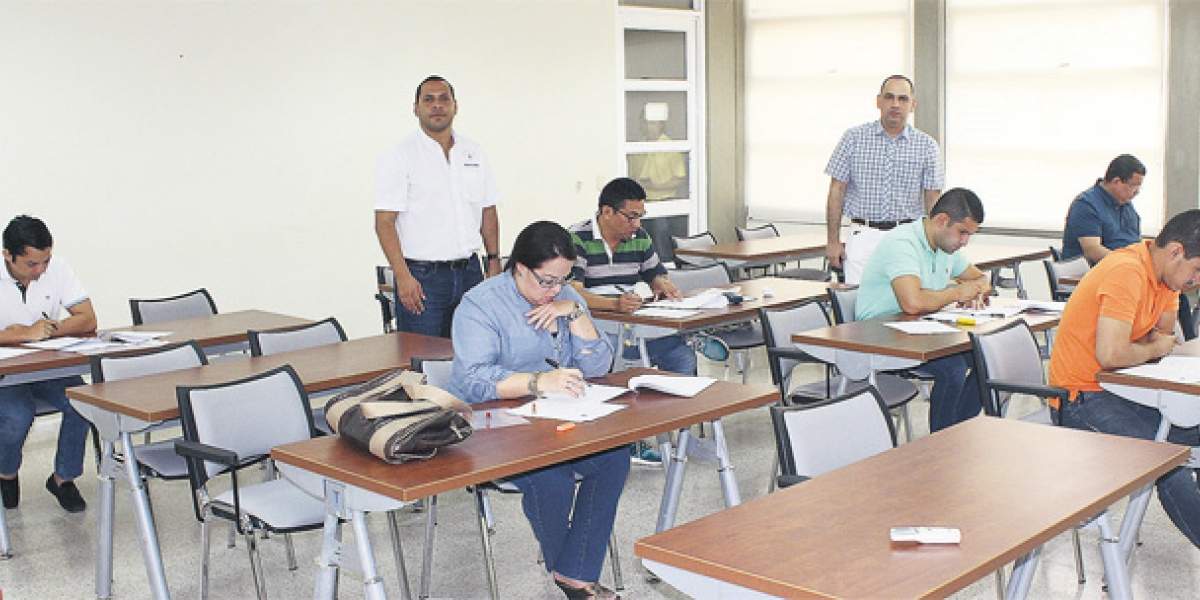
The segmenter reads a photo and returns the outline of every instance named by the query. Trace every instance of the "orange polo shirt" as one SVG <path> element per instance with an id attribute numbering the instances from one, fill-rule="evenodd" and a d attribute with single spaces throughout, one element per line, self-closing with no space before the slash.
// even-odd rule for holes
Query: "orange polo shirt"
<path id="1" fill-rule="evenodd" d="M 1178 308 L 1178 293 L 1159 283 L 1150 257 L 1150 241 L 1144 241 L 1110 253 L 1085 275 L 1068 300 L 1054 342 L 1049 367 L 1049 384 L 1069 389 L 1072 402 L 1079 391 L 1101 391 L 1095 376 L 1101 369 L 1096 356 L 1096 334 L 1099 316 L 1109 317 L 1132 325 L 1131 342 L 1148 334 L 1163 313 L 1176 312 Z M 1051 399 L 1050 404 L 1057 408 L 1057 399 Z"/>

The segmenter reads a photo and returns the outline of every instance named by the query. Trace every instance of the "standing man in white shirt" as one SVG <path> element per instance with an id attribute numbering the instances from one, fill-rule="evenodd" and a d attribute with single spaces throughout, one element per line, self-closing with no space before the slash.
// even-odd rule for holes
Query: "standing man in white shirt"
<path id="1" fill-rule="evenodd" d="M 375 215 L 375 231 L 395 278 L 397 330 L 450 338 L 453 314 L 464 293 L 487 277 L 498 274 L 501 269 L 498 251 L 499 225 L 495 207 L 501 197 L 482 146 L 451 129 L 458 108 L 452 85 L 436 74 L 423 80 L 417 89 L 413 109 L 421 129 L 385 153 L 377 164 Z M 482 262 L 477 253 L 482 249 L 486 254 Z"/>
<path id="2" fill-rule="evenodd" d="M 825 171 L 831 178 L 827 202 L 827 257 L 832 268 L 843 268 L 846 283 L 858 284 L 868 260 L 885 233 L 898 225 L 922 219 L 937 200 L 944 185 L 940 152 L 936 140 L 906 123 L 916 105 L 915 90 L 910 79 L 902 75 L 891 75 L 883 81 L 877 100 L 880 119 L 847 130 L 832 155 Z M 851 219 L 849 238 L 843 243 L 839 237 L 843 214 Z"/>
<path id="3" fill-rule="evenodd" d="M 13 218 L 3 232 L 4 269 L 0 269 L 0 344 L 7 345 L 38 341 L 61 336 L 88 334 L 96 330 L 97 320 L 89 297 L 71 268 L 62 258 L 52 257 L 53 238 L 45 224 L 35 217 L 23 215 Z M 22 463 L 23 446 L 35 416 L 35 399 L 47 402 L 62 412 L 54 470 L 44 485 L 64 510 L 73 513 L 85 511 L 86 503 L 73 481 L 82 474 L 86 438 L 90 425 L 69 403 L 65 393 L 67 387 L 84 384 L 78 376 L 11 385 L 0 385 L 0 492 L 6 509 L 18 507 L 20 496 L 18 473 Z M 64 309 L 68 314 L 67 318 L 59 319 Z"/>

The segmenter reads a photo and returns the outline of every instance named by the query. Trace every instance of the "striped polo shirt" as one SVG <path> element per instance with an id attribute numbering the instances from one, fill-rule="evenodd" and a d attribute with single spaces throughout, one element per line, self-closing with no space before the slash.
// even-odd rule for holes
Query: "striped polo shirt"
<path id="1" fill-rule="evenodd" d="M 656 277 L 666 274 L 666 270 L 653 248 L 651 237 L 644 229 L 639 228 L 632 237 L 621 241 L 610 257 L 605 240 L 600 235 L 594 219 L 574 224 L 569 228 L 578 256 L 572 272 L 573 277 L 587 288 L 609 285 L 635 285 L 639 280 L 649 283 Z"/>

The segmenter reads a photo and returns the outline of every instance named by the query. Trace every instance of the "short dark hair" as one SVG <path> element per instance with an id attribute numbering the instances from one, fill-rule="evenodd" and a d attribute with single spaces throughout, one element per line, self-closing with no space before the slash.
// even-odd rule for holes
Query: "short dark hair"
<path id="1" fill-rule="evenodd" d="M 968 217 L 972 218 L 977 224 L 982 224 L 984 220 L 984 210 L 981 200 L 973 191 L 963 188 L 954 188 L 942 194 L 930 211 L 930 218 L 944 212 L 948 215 L 952 224 L 964 221 Z"/>
<path id="2" fill-rule="evenodd" d="M 881 84 L 879 93 L 882 94 L 884 89 L 889 81 L 896 80 L 902 80 L 908 83 L 910 87 L 910 93 L 915 97 L 915 86 L 910 78 L 904 75 L 894 74 L 885 78 Z"/>
<path id="3" fill-rule="evenodd" d="M 626 202 L 630 200 L 645 200 L 647 196 L 644 187 L 633 179 L 623 177 L 614 179 L 604 186 L 599 197 L 599 209 L 608 206 L 616 210 L 624 208 Z"/>
<path id="4" fill-rule="evenodd" d="M 1162 249 L 1171 242 L 1178 242 L 1184 247 L 1184 257 L 1189 260 L 1200 255 L 1200 209 L 1191 209 L 1176 215 L 1169 220 L 1155 239 L 1155 245 Z"/>
<path id="5" fill-rule="evenodd" d="M 530 269 L 540 268 L 547 260 L 561 257 L 574 262 L 577 256 L 574 243 L 569 232 L 560 225 L 549 221 L 538 221 L 529 225 L 518 234 L 505 269 L 514 272 L 518 263 Z"/>
<path id="6" fill-rule="evenodd" d="M 436 75 L 430 75 L 420 82 L 416 89 L 414 96 L 414 103 L 419 103 L 421 93 L 421 89 L 425 83 L 433 81 L 445 83 L 449 89 L 451 96 L 451 98 L 456 100 L 454 88 L 450 82 L 442 76 Z"/>
<path id="7" fill-rule="evenodd" d="M 1110 182 L 1116 179 L 1127 182 L 1131 179 L 1134 174 L 1146 175 L 1146 169 L 1143 163 L 1135 157 L 1129 154 L 1122 154 L 1111 161 L 1107 169 L 1104 179 L 1105 182 Z"/>
<path id="8" fill-rule="evenodd" d="M 21 215 L 12 219 L 3 232 L 3 248 L 14 258 L 23 255 L 27 248 L 31 247 L 41 251 L 53 247 L 53 237 L 44 222 L 37 218 L 27 215 Z"/>

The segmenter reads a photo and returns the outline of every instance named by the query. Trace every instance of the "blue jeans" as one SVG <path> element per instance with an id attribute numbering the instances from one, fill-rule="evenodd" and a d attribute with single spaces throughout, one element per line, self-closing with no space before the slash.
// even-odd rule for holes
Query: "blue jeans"
<path id="1" fill-rule="evenodd" d="M 627 449 L 622 447 L 527 473 L 508 479 L 524 493 L 522 500 L 524 511 L 539 542 L 548 571 L 587 582 L 597 582 L 604 562 L 607 546 L 612 533 L 618 503 L 630 469 L 630 457 Z"/>
<path id="2" fill-rule="evenodd" d="M 645 341 L 650 364 L 662 370 L 692 376 L 697 373 L 697 360 L 695 352 L 687 343 L 683 335 L 673 335 Z M 639 358 L 639 350 L 637 345 L 626 347 L 621 355 L 624 359 L 633 360 Z M 616 351 L 617 336 L 610 334 L 609 340 Z"/>
<path id="3" fill-rule="evenodd" d="M 61 411 L 62 417 L 58 438 L 54 473 L 64 480 L 72 480 L 82 475 L 86 438 L 91 425 L 69 403 L 65 393 L 67 387 L 83 385 L 83 380 L 76 376 L 32 383 L 0 387 L 0 475 L 17 474 L 22 463 L 23 446 L 35 416 L 35 398 L 43 400 Z"/>
<path id="4" fill-rule="evenodd" d="M 408 267 L 412 275 L 421 285 L 425 296 L 424 303 L 424 311 L 420 314 L 415 314 L 403 306 L 397 294 L 395 301 L 397 324 L 397 331 L 408 332 L 447 338 L 451 337 L 451 330 L 453 315 L 464 294 L 483 280 L 483 272 L 477 255 L 471 255 L 465 268 L 453 269 L 423 261 L 408 262 Z"/>
<path id="5" fill-rule="evenodd" d="M 1150 440 L 1154 439 L 1161 418 L 1158 410 L 1138 404 L 1106 391 L 1096 392 L 1082 392 L 1075 401 L 1066 403 L 1061 409 L 1062 425 L 1078 429 Z M 1179 467 L 1160 477 L 1156 482 L 1159 499 L 1165 511 L 1180 531 L 1196 546 L 1200 549 L 1200 488 L 1197 484 L 1194 469 Z M 1171 427 L 1167 441 L 1194 447 L 1200 444 L 1200 432 L 1195 428 L 1184 429 Z M 1059 418 L 1060 410 L 1055 410 L 1053 416 Z"/>
<path id="6" fill-rule="evenodd" d="M 930 373 L 934 378 L 934 384 L 930 393 L 929 426 L 932 433 L 977 416 L 982 410 L 979 388 L 970 353 L 961 353 L 926 362 L 920 366 L 920 370 Z"/>

